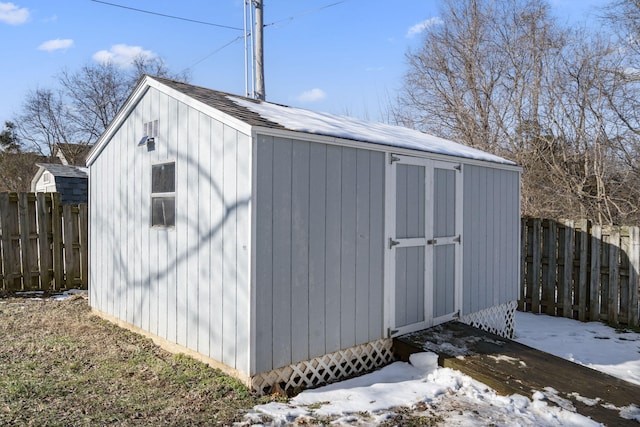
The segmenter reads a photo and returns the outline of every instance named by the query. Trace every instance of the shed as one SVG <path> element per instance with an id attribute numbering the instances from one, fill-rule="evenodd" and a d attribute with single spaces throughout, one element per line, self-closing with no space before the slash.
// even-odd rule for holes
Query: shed
<path id="1" fill-rule="evenodd" d="M 312 386 L 386 364 L 392 359 L 391 338 L 456 318 L 506 336 L 512 333 L 519 278 L 520 168 L 508 160 L 456 143 L 405 128 L 273 104 L 161 78 L 144 76 L 88 157 L 90 180 L 90 303 L 96 314 L 149 336 L 166 348 L 192 355 L 242 379 L 255 390 L 265 392 L 276 384 L 285 389 Z"/>
<path id="2" fill-rule="evenodd" d="M 38 169 L 31 182 L 31 192 L 56 192 L 60 193 L 62 204 L 76 204 L 88 202 L 88 172 L 87 168 L 83 167 L 68 165 L 45 163 L 36 163 Z"/>

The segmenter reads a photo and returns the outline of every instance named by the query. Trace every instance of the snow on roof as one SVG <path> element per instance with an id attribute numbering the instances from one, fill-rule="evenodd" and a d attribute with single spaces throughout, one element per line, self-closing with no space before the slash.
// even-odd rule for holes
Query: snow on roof
<path id="1" fill-rule="evenodd" d="M 226 96 L 239 105 L 258 114 L 269 121 L 277 123 L 290 130 L 391 146 L 465 158 L 515 165 L 515 163 L 495 155 L 464 145 L 415 130 L 381 123 L 361 120 L 349 117 L 317 112 L 274 104 L 266 102 L 254 102 L 230 95 Z"/>

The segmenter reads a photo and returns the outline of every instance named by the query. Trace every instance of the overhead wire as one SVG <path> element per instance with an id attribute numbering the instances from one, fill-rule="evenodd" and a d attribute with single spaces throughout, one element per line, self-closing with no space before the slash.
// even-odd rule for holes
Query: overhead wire
<path id="1" fill-rule="evenodd" d="M 91 0 L 91 1 L 111 6 L 148 14 L 194 23 L 235 30 L 244 31 L 243 28 L 236 27 L 196 20 L 147 10 L 135 8 L 114 3 L 101 0 Z M 347 2 L 349 0 L 342 0 L 321 7 L 301 12 L 301 13 L 276 21 L 264 25 L 264 28 L 271 26 L 275 26 L 280 23 L 285 22 L 290 22 L 299 17 L 313 13 Z M 246 36 L 251 36 L 251 33 L 236 37 L 230 41 L 216 49 L 191 65 L 186 69 L 190 69 L 194 67 L 220 51 Z"/>
<path id="2" fill-rule="evenodd" d="M 236 27 L 220 24 L 186 18 L 173 15 L 164 14 L 147 10 L 135 8 L 101 0 L 91 0 L 91 1 L 111 6 L 153 15 L 174 19 L 205 25 L 235 30 L 243 31 L 243 28 Z"/>
<path id="3" fill-rule="evenodd" d="M 265 28 L 270 26 L 274 26 L 282 22 L 288 21 L 289 22 L 299 17 L 313 13 L 318 12 L 325 9 L 347 2 L 349 0 L 341 0 L 321 7 L 301 12 L 298 14 L 276 21 L 264 25 Z"/>

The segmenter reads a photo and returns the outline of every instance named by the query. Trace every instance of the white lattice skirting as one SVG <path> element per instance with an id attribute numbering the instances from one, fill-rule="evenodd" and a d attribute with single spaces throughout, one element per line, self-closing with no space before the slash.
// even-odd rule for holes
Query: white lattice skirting
<path id="1" fill-rule="evenodd" d="M 251 388 L 261 394 L 272 392 L 274 385 L 287 393 L 324 384 L 369 371 L 387 364 L 393 360 L 392 345 L 392 339 L 382 339 L 331 353 L 311 359 L 259 374 L 251 378 Z"/>
<path id="2" fill-rule="evenodd" d="M 515 327 L 515 313 L 517 305 L 517 301 L 513 301 L 493 307 L 463 316 L 460 320 L 463 323 L 479 328 L 483 330 L 500 336 L 506 338 L 513 338 Z"/>

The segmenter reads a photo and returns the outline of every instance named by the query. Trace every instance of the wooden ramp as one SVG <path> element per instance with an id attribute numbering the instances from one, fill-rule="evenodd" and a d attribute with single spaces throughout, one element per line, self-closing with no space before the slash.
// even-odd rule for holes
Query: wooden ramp
<path id="1" fill-rule="evenodd" d="M 640 406 L 640 387 L 617 378 L 518 343 L 458 322 L 451 322 L 394 339 L 394 352 L 399 360 L 408 361 L 411 353 L 430 351 L 438 354 L 440 366 L 456 369 L 490 386 L 503 395 L 520 394 L 530 398 L 535 391 L 542 391 L 548 395 L 548 387 L 555 389 L 558 397 L 570 401 L 578 413 L 609 426 L 640 426 L 638 422 L 622 418 L 619 409 L 633 405 Z M 551 398 L 549 404 L 555 404 Z M 594 403 L 589 406 L 585 402 Z"/>

